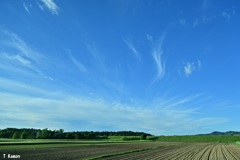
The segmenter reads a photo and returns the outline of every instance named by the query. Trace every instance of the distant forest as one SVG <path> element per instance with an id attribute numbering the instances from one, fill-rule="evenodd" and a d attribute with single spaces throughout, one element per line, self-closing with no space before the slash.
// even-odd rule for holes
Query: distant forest
<path id="1" fill-rule="evenodd" d="M 8 128 L 0 130 L 0 138 L 4 138 L 23 139 L 101 139 L 108 138 L 108 136 L 140 136 L 144 135 L 147 136 L 151 136 L 151 134 L 146 133 L 142 132 L 124 131 L 119 131 L 115 132 L 111 131 L 86 131 L 66 132 L 65 133 L 63 129 L 55 130 L 50 130 L 47 128 L 40 130 L 42 129 L 30 129 L 24 128 L 20 129 L 14 128 Z"/>

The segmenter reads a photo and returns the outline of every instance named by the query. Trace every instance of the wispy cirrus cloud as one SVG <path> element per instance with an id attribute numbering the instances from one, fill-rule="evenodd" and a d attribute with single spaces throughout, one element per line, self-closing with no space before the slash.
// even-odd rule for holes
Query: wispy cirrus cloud
<path id="1" fill-rule="evenodd" d="M 52 14 L 57 15 L 59 14 L 59 10 L 60 10 L 59 6 L 53 1 L 55 0 L 41 0 L 46 8 L 50 11 L 51 11 Z M 43 11 L 43 5 L 42 7 L 39 3 L 40 10 L 41 8 Z"/>
<path id="2" fill-rule="evenodd" d="M 185 63 L 183 68 L 184 70 L 184 72 L 187 77 L 191 75 L 193 72 L 198 71 L 202 68 L 202 64 L 201 61 L 198 60 L 197 62 L 189 62 Z"/>
<path id="3" fill-rule="evenodd" d="M 79 70 L 84 73 L 88 72 L 87 71 L 86 67 L 81 63 L 71 54 L 70 53 L 70 57 L 71 61 L 75 64 L 73 65 L 76 65 Z"/>
<path id="4" fill-rule="evenodd" d="M 27 43 L 22 40 L 18 35 L 12 32 L 5 30 L 1 30 L 1 32 L 4 36 L 5 40 L 2 40 L 1 43 L 6 48 L 12 52 L 16 52 L 17 51 L 23 56 L 28 58 L 37 63 L 41 63 L 44 59 L 45 57 L 34 50 L 30 47 L 29 47 Z"/>
<path id="5" fill-rule="evenodd" d="M 163 60 L 162 55 L 164 54 L 162 46 L 165 38 L 165 34 L 164 33 L 160 39 L 159 45 L 158 43 L 154 48 L 153 46 L 152 56 L 156 65 L 157 69 L 157 74 L 155 78 L 155 80 L 159 80 L 163 78 L 165 74 L 165 70 L 166 62 Z"/>
<path id="6" fill-rule="evenodd" d="M 108 72 L 108 68 L 106 66 L 105 62 L 105 58 L 103 54 L 100 53 L 102 52 L 99 52 L 94 42 L 90 43 L 86 43 L 86 47 L 88 50 L 93 59 L 92 58 L 93 62 L 91 63 L 93 63 L 96 70 L 97 71 L 99 72 L 97 73 L 96 74 L 102 73 L 100 74 L 106 74 Z"/>
<path id="7" fill-rule="evenodd" d="M 0 29 L 1 34 L 2 33 L 0 37 L 0 42 L 1 46 L 0 53 L 1 60 L 0 61 L 0 68 L 1 68 L 7 71 L 18 74 L 22 73 L 30 75 L 37 75 L 43 78 L 50 79 L 48 80 L 53 80 L 53 78 L 44 73 L 42 70 L 44 67 L 45 63 L 47 60 L 47 58 L 33 49 L 23 40 L 16 34 L 12 32 L 5 30 Z"/>
<path id="8" fill-rule="evenodd" d="M 132 42 L 128 39 L 124 39 L 124 41 L 127 45 L 134 55 L 138 60 L 141 60 L 141 55 L 140 54 L 136 49 Z"/>
<path id="9" fill-rule="evenodd" d="M 29 9 L 25 3 L 23 3 L 23 6 L 25 10 L 29 13 L 30 12 Z"/>
<path id="10" fill-rule="evenodd" d="M 3 60 L 9 61 L 17 64 L 17 63 L 23 66 L 30 68 L 32 67 L 31 64 L 32 63 L 28 60 L 24 58 L 20 55 L 10 55 L 6 53 L 0 53 L 0 56 L 2 59 Z"/>
<path id="11" fill-rule="evenodd" d="M 23 94 L 15 94 L 7 93 L 0 91 L 0 102 L 2 107 L 0 112 L 1 122 L 9 125 L 4 127 L 23 127 L 46 128 L 54 129 L 65 128 L 68 130 L 76 130 L 76 126 L 82 125 L 79 129 L 85 128 L 83 130 L 125 130 L 142 131 L 158 135 L 161 134 L 180 134 L 188 132 L 189 133 L 198 133 L 201 128 L 217 124 L 224 124 L 227 120 L 223 117 L 212 117 L 203 115 L 201 116 L 199 109 L 194 107 L 188 108 L 192 101 L 194 101 L 196 97 L 191 97 L 167 100 L 166 104 L 161 103 L 161 101 L 153 101 L 152 103 L 146 104 L 149 107 L 144 106 L 140 106 L 133 104 L 126 104 L 114 101 L 110 102 L 102 98 L 91 98 L 75 96 L 67 96 L 64 94 L 49 98 Z M 25 92 L 31 92 L 38 93 L 45 92 L 52 93 L 49 91 L 30 87 L 18 83 L 17 86 L 23 86 Z M 8 82 L 7 80 L 3 80 L 4 84 L 0 84 L 0 87 L 8 85 L 14 85 L 14 81 Z M 70 123 L 73 128 L 69 127 Z"/>

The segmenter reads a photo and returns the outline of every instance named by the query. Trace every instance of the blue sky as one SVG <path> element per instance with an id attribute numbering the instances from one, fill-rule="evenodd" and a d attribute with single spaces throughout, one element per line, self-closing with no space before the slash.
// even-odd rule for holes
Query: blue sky
<path id="1" fill-rule="evenodd" d="M 239 130 L 240 96 L 240 53 L 240 30 L 240 2 L 236 0 L 198 0 L 194 1 L 188 0 L 179 1 L 175 0 L 91 0 L 85 1 L 73 0 L 69 1 L 57 0 L 1 0 L 0 5 L 0 128 L 12 127 L 21 128 L 41 128 L 58 129 L 62 128 L 67 131 L 83 131 L 87 130 L 100 131 L 118 131 L 123 130 L 142 131 L 158 135 L 164 135 L 208 133 L 216 130 L 220 131 Z"/>

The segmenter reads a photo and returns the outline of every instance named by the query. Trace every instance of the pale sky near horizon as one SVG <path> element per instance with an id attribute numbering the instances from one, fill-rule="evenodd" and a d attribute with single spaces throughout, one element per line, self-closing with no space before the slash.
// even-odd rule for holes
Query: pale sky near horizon
<path id="1" fill-rule="evenodd" d="M 9 127 L 22 128 L 41 128 L 58 129 L 62 128 L 67 131 L 120 131 L 124 130 L 141 131 L 157 135 L 178 135 L 205 133 L 216 131 L 240 130 L 240 97 L 240 1 L 236 0 L 179 0 L 69 0 L 0 0 L 0 129 Z"/>

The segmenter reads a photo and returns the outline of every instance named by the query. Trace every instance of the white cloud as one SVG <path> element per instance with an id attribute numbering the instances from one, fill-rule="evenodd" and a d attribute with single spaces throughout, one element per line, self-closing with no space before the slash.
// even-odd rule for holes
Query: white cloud
<path id="1" fill-rule="evenodd" d="M 53 1 L 55 0 L 41 0 L 47 8 L 48 9 L 52 12 L 52 14 L 58 15 L 59 9 L 59 8 L 55 2 Z M 43 9 L 41 5 L 38 6 L 42 9 Z"/>
<path id="2" fill-rule="evenodd" d="M 233 16 L 235 15 L 235 8 L 233 7 L 230 9 L 226 9 L 226 10 L 222 12 L 221 16 L 224 18 L 227 18 L 229 21 L 232 17 Z"/>
<path id="3" fill-rule="evenodd" d="M 160 43 L 156 46 L 153 48 L 152 55 L 157 68 L 157 74 L 155 80 L 159 80 L 163 78 L 165 74 L 165 63 L 162 58 L 163 52 L 164 54 L 162 47 L 163 42 L 165 37 L 165 34 L 163 34 L 163 35 L 160 39 Z"/>
<path id="4" fill-rule="evenodd" d="M 195 69 L 194 64 L 189 62 L 184 66 L 184 71 L 187 76 L 191 75 L 192 73 Z"/>
<path id="5" fill-rule="evenodd" d="M 147 34 L 147 39 L 152 42 L 153 41 L 153 37 L 151 35 Z"/>
<path id="6" fill-rule="evenodd" d="M 141 57 L 139 53 L 134 46 L 133 43 L 129 40 L 124 39 L 124 41 L 132 52 L 133 52 L 134 56 L 139 60 L 141 59 Z"/>
<path id="7" fill-rule="evenodd" d="M 198 60 L 197 62 L 188 62 L 184 64 L 183 69 L 184 67 L 184 72 L 186 76 L 190 76 L 193 72 L 198 71 L 202 68 L 202 64 L 201 61 Z"/>
<path id="8" fill-rule="evenodd" d="M 230 19 L 231 17 L 231 15 L 230 14 L 226 12 L 222 12 L 222 16 L 225 18 L 226 18 Z"/>

